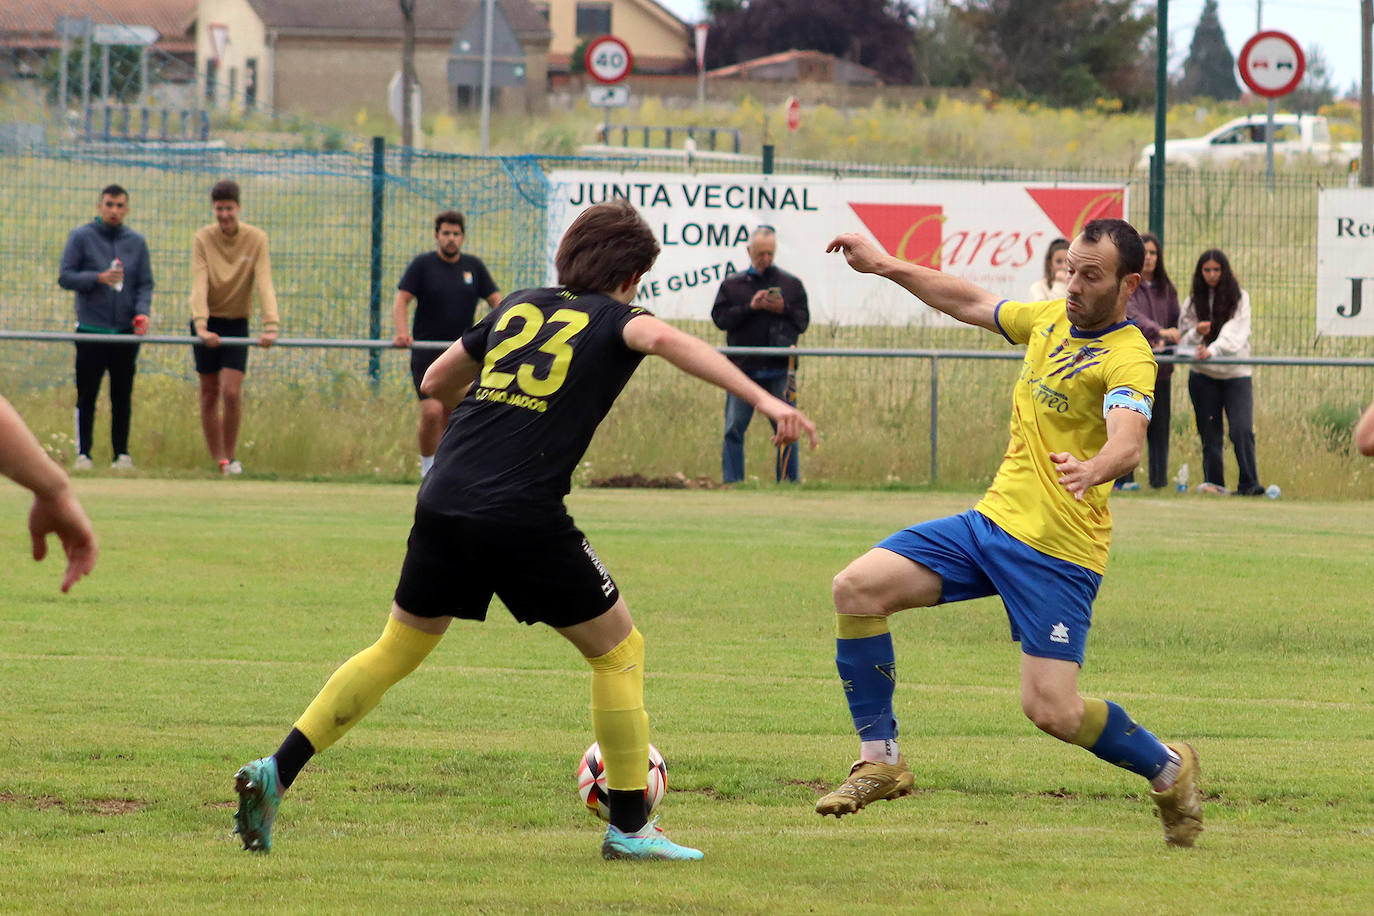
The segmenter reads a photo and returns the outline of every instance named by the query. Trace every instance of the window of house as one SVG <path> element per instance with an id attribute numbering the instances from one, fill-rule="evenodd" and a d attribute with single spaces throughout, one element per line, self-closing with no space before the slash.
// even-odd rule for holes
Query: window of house
<path id="1" fill-rule="evenodd" d="M 205 69 L 205 99 L 213 104 L 216 94 L 219 64 L 218 60 L 212 58 L 206 60 Z"/>
<path id="2" fill-rule="evenodd" d="M 235 103 L 237 94 L 238 68 L 230 67 L 228 73 L 228 92 L 229 102 L 231 106 Z"/>
<path id="3" fill-rule="evenodd" d="M 533 4 L 534 8 L 540 13 L 547 22 L 550 17 L 550 4 L 546 2 L 538 2 Z"/>
<path id="4" fill-rule="evenodd" d="M 576 9 L 576 37 L 593 37 L 611 33 L 611 5 L 607 3 L 578 3 Z"/>
<path id="5" fill-rule="evenodd" d="M 252 109 L 256 106 L 258 87 L 258 60 L 254 58 L 248 58 L 245 63 L 244 104 L 247 109 Z"/>

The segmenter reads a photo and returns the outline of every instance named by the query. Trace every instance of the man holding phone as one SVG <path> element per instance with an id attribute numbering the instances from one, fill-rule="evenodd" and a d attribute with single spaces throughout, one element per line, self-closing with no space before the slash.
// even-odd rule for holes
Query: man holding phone
<path id="1" fill-rule="evenodd" d="M 774 265 L 777 241 L 773 227 L 761 226 L 753 232 L 747 250 L 751 266 L 745 272 L 728 275 L 719 288 L 711 314 L 715 325 L 727 333 L 727 346 L 792 348 L 809 324 L 808 298 L 801 280 Z M 744 438 L 754 411 L 750 404 L 727 393 L 722 458 L 722 482 L 730 484 L 744 479 Z M 775 396 L 795 404 L 795 357 L 731 356 L 732 360 L 746 375 Z M 798 449 L 783 446 L 779 448 L 776 472 L 777 480 L 799 481 Z"/>

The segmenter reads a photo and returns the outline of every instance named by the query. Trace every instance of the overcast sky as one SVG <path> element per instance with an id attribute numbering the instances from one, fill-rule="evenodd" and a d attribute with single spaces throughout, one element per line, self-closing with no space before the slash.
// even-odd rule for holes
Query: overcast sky
<path id="1" fill-rule="evenodd" d="M 1319 47 L 1331 71 L 1334 85 L 1341 94 L 1360 81 L 1360 0 L 1219 0 L 1218 9 L 1227 41 L 1234 55 L 1238 56 L 1245 42 L 1256 30 L 1257 7 L 1263 28 L 1284 31 L 1294 37 L 1305 50 L 1314 44 Z M 1188 49 L 1205 0 L 1170 0 L 1168 8 L 1169 28 L 1174 55 L 1173 67 L 1179 67 Z M 658 0 L 691 24 L 705 18 L 703 0 Z"/>

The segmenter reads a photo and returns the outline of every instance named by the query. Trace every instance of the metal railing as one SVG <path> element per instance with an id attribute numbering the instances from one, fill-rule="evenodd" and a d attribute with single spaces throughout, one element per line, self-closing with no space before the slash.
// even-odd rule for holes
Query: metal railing
<path id="1" fill-rule="evenodd" d="M 930 450 L 930 477 L 932 484 L 938 481 L 939 407 L 939 373 L 941 360 L 1016 361 L 1024 359 L 1024 350 L 974 350 L 800 347 L 788 348 L 723 346 L 716 349 L 726 356 L 758 356 L 929 360 Z M 194 345 L 198 339 L 190 335 L 169 335 L 97 334 L 66 332 L 0 330 L 0 340 L 23 340 L 54 343 L 87 342 L 114 344 Z M 1307 367 L 1374 368 L 1374 357 L 1278 357 L 1253 356 L 1246 358 L 1209 358 L 1208 364 L 1231 365 Z M 390 339 L 279 338 L 272 347 L 369 350 L 376 359 L 381 351 L 396 349 Z M 258 346 L 256 336 L 242 338 L 220 337 L 221 346 L 240 347 Z M 411 349 L 442 350 L 451 345 L 449 341 L 414 341 Z M 1184 356 L 1162 355 L 1157 357 L 1159 363 L 1189 365 L 1196 361 Z"/>
<path id="2" fill-rule="evenodd" d="M 731 152 L 739 154 L 742 147 L 742 137 L 740 129 L 734 128 L 676 125 L 608 125 L 600 128 L 601 142 L 609 146 L 612 142 L 611 134 L 619 132 L 621 146 L 630 147 L 630 134 L 632 130 L 640 133 L 642 137 L 642 147 L 649 148 L 655 146 L 652 141 L 659 131 L 663 134 L 662 148 L 673 148 L 673 139 L 676 134 L 696 142 L 699 134 L 705 137 L 707 150 L 717 151 L 717 135 L 722 135 L 731 142 Z"/>
<path id="3" fill-rule="evenodd" d="M 92 104 L 84 109 L 82 122 L 83 138 L 87 141 L 135 141 L 139 142 L 208 141 L 210 132 L 210 114 L 204 109 L 151 108 L 147 106 L 104 104 Z"/>

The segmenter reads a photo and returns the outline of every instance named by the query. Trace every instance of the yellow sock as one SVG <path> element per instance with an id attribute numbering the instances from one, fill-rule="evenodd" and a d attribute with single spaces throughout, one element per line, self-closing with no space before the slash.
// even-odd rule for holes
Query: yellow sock
<path id="1" fill-rule="evenodd" d="M 386 691 L 416 668 L 441 639 L 441 635 L 425 633 L 389 617 L 383 634 L 373 645 L 350 658 L 333 675 L 295 724 L 319 753 L 332 745 L 378 704 Z"/>
<path id="2" fill-rule="evenodd" d="M 644 641 L 639 631 L 632 627 L 630 634 L 607 654 L 587 660 L 592 665 L 592 716 L 595 736 L 600 746 L 608 788 L 618 790 L 644 790 L 647 784 L 649 732 L 648 718 L 643 705 Z"/>
<path id="3" fill-rule="evenodd" d="M 865 616 L 837 614 L 837 639 L 858 639 L 885 634 L 890 631 L 887 617 L 881 616 Z"/>
<path id="4" fill-rule="evenodd" d="M 1103 734 L 1107 723 L 1109 709 L 1105 700 L 1084 697 L 1085 706 L 1083 719 L 1078 730 L 1071 740 L 1071 743 L 1090 750 Z"/>

